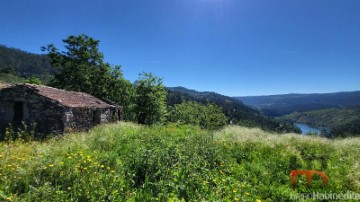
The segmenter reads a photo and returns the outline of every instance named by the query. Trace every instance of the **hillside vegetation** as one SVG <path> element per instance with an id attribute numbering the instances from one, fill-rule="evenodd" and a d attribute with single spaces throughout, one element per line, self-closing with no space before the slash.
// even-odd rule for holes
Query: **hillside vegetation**
<path id="1" fill-rule="evenodd" d="M 168 93 L 167 97 L 167 101 L 168 105 L 172 106 L 189 100 L 205 104 L 209 103 L 214 104 L 222 108 L 223 112 L 227 117 L 231 123 L 249 127 L 258 127 L 268 131 L 278 132 L 280 133 L 289 132 L 293 132 L 300 133 L 301 131 L 296 127 L 291 124 L 284 121 L 280 121 L 275 119 L 271 117 L 265 116 L 261 114 L 256 110 L 244 105 L 240 100 L 227 96 L 222 95 L 212 92 L 200 92 L 193 90 L 187 89 L 183 87 L 175 87 L 171 88 L 167 88 Z"/>
<path id="2" fill-rule="evenodd" d="M 13 74 L 9 73 L 1 73 L 0 71 L 0 82 L 4 83 L 11 84 L 23 83 L 24 81 L 24 79 Z"/>
<path id="3" fill-rule="evenodd" d="M 333 108 L 329 109 L 326 109 L 309 111 L 305 112 L 298 112 L 292 113 L 288 115 L 282 116 L 283 119 L 287 119 L 296 122 L 317 126 L 333 127 L 337 127 L 346 124 L 352 123 L 352 122 L 360 119 L 360 109 L 338 109 Z"/>
<path id="4" fill-rule="evenodd" d="M 286 115 L 281 117 L 281 119 L 289 121 L 296 122 L 322 127 L 328 127 L 332 129 L 334 135 L 346 135 L 347 133 L 354 134 L 360 134 L 360 108 L 348 108 L 342 109 L 332 108 L 330 109 L 325 109 L 317 110 L 302 112 L 297 112 Z"/>
<path id="5" fill-rule="evenodd" d="M 257 96 L 235 97 L 247 105 L 255 108 L 261 111 L 263 114 L 271 116 L 276 117 L 292 113 L 293 112 L 300 112 L 330 108 L 356 107 L 360 105 L 360 91 L 355 91 L 353 92 L 324 93 L 322 94 L 318 93 L 314 94 L 291 94 L 277 95 L 261 96 Z"/>
<path id="6" fill-rule="evenodd" d="M 17 73 L 19 76 L 24 77 L 35 76 L 40 78 L 43 80 L 49 80 L 51 75 L 55 73 L 55 69 L 50 65 L 48 57 L 44 55 L 35 54 L 23 51 L 18 49 L 6 47 L 7 46 L 0 45 L 0 70 L 6 69 Z"/>
<path id="7" fill-rule="evenodd" d="M 280 135 L 265 132 L 259 129 L 251 129 L 235 126 L 214 133 L 202 130 L 197 127 L 172 124 L 165 126 L 153 126 L 149 127 L 128 123 L 118 123 L 100 126 L 87 133 L 74 133 L 40 142 L 27 142 L 19 141 L 0 144 L 0 200 L 17 201 L 160 201 L 288 201 L 291 195 L 299 193 L 309 193 L 313 191 L 339 193 L 349 191 L 360 193 L 360 165 L 356 160 L 360 155 L 360 138 L 333 140 L 289 134 Z M 329 177 L 329 184 L 322 188 L 320 179 L 315 177 L 312 187 L 305 186 L 305 178 L 299 177 L 297 185 L 293 190 L 290 185 L 289 172 L 293 169 L 310 169 L 322 169 Z M 307 161 L 323 158 L 327 166 L 322 166 L 316 162 L 308 167 Z"/>

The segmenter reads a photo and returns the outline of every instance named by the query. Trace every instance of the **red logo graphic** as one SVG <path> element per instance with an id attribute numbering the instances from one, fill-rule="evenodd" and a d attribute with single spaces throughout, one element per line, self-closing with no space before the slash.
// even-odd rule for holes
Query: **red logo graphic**
<path id="1" fill-rule="evenodd" d="M 328 177 L 324 172 L 313 170 L 291 170 L 290 173 L 290 178 L 293 189 L 296 183 L 296 177 L 299 175 L 306 175 L 307 185 L 310 186 L 312 181 L 312 176 L 315 174 L 320 176 L 322 180 L 324 187 L 328 182 Z"/>

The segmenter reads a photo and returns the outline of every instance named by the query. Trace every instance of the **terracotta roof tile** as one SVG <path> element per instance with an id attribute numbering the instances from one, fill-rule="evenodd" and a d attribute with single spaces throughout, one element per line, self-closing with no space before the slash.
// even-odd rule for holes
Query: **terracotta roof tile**
<path id="1" fill-rule="evenodd" d="M 21 86 L 24 86 L 33 89 L 39 94 L 43 96 L 58 102 L 62 105 L 64 106 L 71 107 L 86 107 L 93 108 L 91 107 L 100 108 L 116 107 L 113 105 L 111 105 L 97 98 L 86 93 L 80 92 L 68 91 L 50 87 L 31 84 L 24 84 Z"/>

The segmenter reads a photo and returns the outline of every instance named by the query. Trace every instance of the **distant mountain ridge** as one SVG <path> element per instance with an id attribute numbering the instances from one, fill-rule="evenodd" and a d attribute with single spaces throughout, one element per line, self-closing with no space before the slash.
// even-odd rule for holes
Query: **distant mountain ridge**
<path id="1" fill-rule="evenodd" d="M 235 98 L 227 96 L 212 92 L 200 92 L 182 87 L 168 87 L 167 89 L 168 93 L 167 98 L 168 105 L 171 106 L 190 100 L 205 104 L 208 103 L 212 103 L 222 108 L 224 113 L 229 119 L 233 124 L 237 124 L 246 126 L 251 127 L 258 127 L 268 131 L 285 132 L 301 132 L 291 124 L 262 115 L 256 110 L 246 106 L 239 100 Z"/>
<path id="2" fill-rule="evenodd" d="M 360 106 L 360 91 L 354 91 L 352 92 L 342 92 L 330 93 L 298 94 L 286 94 L 280 95 L 258 96 L 252 96 L 234 97 L 240 100 L 246 105 L 259 110 L 264 114 L 270 116 L 276 117 L 280 116 L 294 112 L 302 112 L 306 111 L 322 109 L 331 108 L 340 108 L 355 107 Z"/>

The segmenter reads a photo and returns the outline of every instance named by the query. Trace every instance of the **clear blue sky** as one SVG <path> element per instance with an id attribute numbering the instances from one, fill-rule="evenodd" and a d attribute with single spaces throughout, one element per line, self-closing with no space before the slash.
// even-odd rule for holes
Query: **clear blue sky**
<path id="1" fill-rule="evenodd" d="M 12 47 L 35 53 L 41 53 L 40 46 L 52 43 L 59 47 L 63 47 L 61 40 L 68 36 L 83 33 L 100 40 L 100 51 L 104 53 L 106 61 L 114 65 L 121 64 L 126 78 L 134 82 L 140 72 L 152 72 L 156 75 L 164 78 L 165 86 L 181 86 L 202 91 L 212 91 L 231 96 L 240 95 L 262 95 L 269 94 L 327 92 L 360 90 L 360 0 L 148 0 L 0 0 L 0 43 Z"/>

